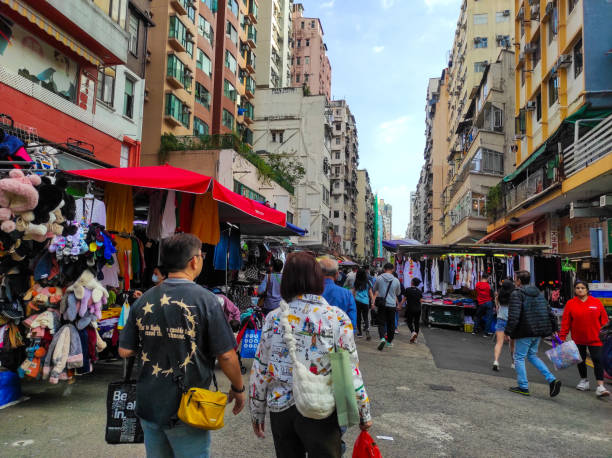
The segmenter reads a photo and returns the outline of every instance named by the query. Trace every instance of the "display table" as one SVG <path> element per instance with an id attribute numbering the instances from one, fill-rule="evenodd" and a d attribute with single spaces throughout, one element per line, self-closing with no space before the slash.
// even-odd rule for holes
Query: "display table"
<path id="1" fill-rule="evenodd" d="M 426 324 L 431 325 L 438 325 L 451 326 L 463 328 L 464 324 L 464 306 L 441 304 L 423 304 L 424 311 L 422 312 L 425 319 Z"/>

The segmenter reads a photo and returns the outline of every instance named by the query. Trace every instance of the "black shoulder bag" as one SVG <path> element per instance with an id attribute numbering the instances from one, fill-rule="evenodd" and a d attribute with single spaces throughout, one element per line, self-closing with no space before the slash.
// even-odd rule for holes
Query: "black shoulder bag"
<path id="1" fill-rule="evenodd" d="M 390 280 L 387 288 L 385 296 L 383 298 L 377 297 L 375 300 L 375 306 L 379 308 L 385 306 L 386 304 L 386 299 L 389 293 L 393 280 Z"/>

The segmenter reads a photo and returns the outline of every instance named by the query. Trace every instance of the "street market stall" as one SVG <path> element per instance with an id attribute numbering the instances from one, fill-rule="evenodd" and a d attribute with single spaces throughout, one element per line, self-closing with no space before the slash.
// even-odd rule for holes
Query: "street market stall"
<path id="1" fill-rule="evenodd" d="M 539 256 L 549 247 L 537 245 L 504 245 L 500 244 L 474 245 L 470 244 L 426 245 L 400 244 L 395 247 L 395 270 L 404 288 L 410 287 L 413 278 L 420 278 L 423 292 L 423 319 L 426 324 L 442 325 L 470 329 L 474 322 L 473 316 L 477 306 L 475 291 L 475 285 L 483 275 L 490 275 L 491 291 L 495 291 L 503 278 L 513 278 L 515 270 L 525 269 L 533 272 L 534 256 Z"/>

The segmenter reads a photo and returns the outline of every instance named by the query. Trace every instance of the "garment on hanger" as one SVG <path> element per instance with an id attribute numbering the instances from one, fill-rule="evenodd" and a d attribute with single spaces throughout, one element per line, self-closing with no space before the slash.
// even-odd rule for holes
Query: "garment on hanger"
<path id="1" fill-rule="evenodd" d="M 132 192 L 132 188 L 128 186 L 111 183 L 106 183 L 105 188 L 106 214 L 107 230 L 125 233 L 131 233 L 133 229 L 134 217 L 134 210 Z"/>
<path id="2" fill-rule="evenodd" d="M 179 202 L 178 207 L 178 218 L 177 216 L 178 225 L 183 232 L 187 232 L 191 229 L 194 210 L 193 208 L 194 200 L 194 196 L 191 194 L 183 193 L 179 193 L 178 198 Z"/>
<path id="3" fill-rule="evenodd" d="M 131 263 L 127 262 L 126 264 L 126 259 L 131 260 L 132 240 L 128 237 L 123 237 L 116 235 L 114 241 L 115 241 L 117 252 L 117 256 L 119 267 L 119 273 L 121 277 L 126 278 L 126 275 L 132 278 Z M 126 270 L 126 266 L 130 267 Z"/>
<path id="4" fill-rule="evenodd" d="M 164 239 L 174 235 L 176 228 L 176 204 L 175 200 L 176 198 L 176 192 L 173 190 L 169 190 L 167 194 L 161 222 L 161 238 Z"/>
<path id="5" fill-rule="evenodd" d="M 199 237 L 202 242 L 212 245 L 218 245 L 220 238 L 220 230 L 218 209 L 218 205 L 210 193 L 199 195 L 195 197 L 191 227 L 189 232 Z"/>
<path id="6" fill-rule="evenodd" d="M 75 215 L 75 222 L 78 224 L 83 224 L 88 227 L 90 224 L 95 223 L 106 226 L 106 207 L 103 201 L 96 199 L 92 196 L 90 198 L 87 194 L 86 196 L 75 201 L 76 212 Z"/>
<path id="7" fill-rule="evenodd" d="M 154 191 L 149 198 L 149 210 L 147 220 L 147 225 L 146 234 L 149 239 L 154 240 L 161 240 L 161 223 L 162 211 L 164 200 L 164 191 Z"/>
<path id="8" fill-rule="evenodd" d="M 113 261 L 113 265 L 105 264 L 101 270 L 104 277 L 100 282 L 103 286 L 108 287 L 114 287 L 118 288 L 120 286 L 118 277 L 119 271 L 119 265 L 116 254 L 113 254 L 112 257 Z"/>
<path id="9" fill-rule="evenodd" d="M 226 270 L 227 262 L 227 255 L 229 249 L 229 270 L 240 270 L 242 265 L 242 259 L 240 251 L 240 230 L 231 227 L 231 237 L 229 234 L 229 227 L 221 232 L 220 238 L 219 242 L 215 248 L 214 257 L 214 268 L 217 270 Z"/>

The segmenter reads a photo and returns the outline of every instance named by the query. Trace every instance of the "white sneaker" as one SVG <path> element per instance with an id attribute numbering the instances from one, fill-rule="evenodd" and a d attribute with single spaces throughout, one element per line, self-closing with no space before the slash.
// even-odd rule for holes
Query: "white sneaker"
<path id="1" fill-rule="evenodd" d="M 589 391 L 590 389 L 589 379 L 581 379 L 576 387 L 576 389 L 580 390 L 581 391 Z"/>
<path id="2" fill-rule="evenodd" d="M 596 390 L 596 394 L 598 397 L 609 396 L 610 396 L 610 392 L 602 385 L 598 385 L 597 389 Z"/>

